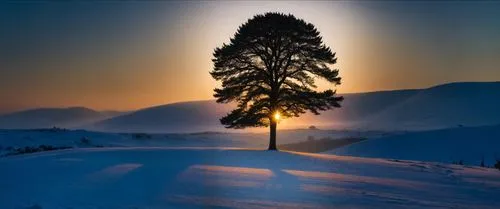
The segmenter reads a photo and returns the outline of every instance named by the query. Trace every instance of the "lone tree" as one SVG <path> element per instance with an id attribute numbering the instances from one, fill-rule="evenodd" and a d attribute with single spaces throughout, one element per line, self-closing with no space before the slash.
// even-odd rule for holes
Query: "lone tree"
<path id="1" fill-rule="evenodd" d="M 336 95 L 335 90 L 318 91 L 315 82 L 315 78 L 322 78 L 335 85 L 339 85 L 341 79 L 338 75 L 338 70 L 331 67 L 336 63 L 336 57 L 329 47 L 325 46 L 319 33 L 315 26 L 291 15 L 271 12 L 255 16 L 239 27 L 229 44 L 225 44 L 215 49 L 213 55 L 214 68 L 210 73 L 215 80 L 222 81 L 222 87 L 214 89 L 214 95 L 219 103 L 226 103 L 235 102 L 238 107 L 219 120 L 227 128 L 265 127 L 270 126 L 270 139 L 269 150 L 276 150 L 276 130 L 278 121 L 282 118 L 297 117 L 308 110 L 317 115 L 322 111 L 340 107 L 340 102 L 343 98 Z"/>

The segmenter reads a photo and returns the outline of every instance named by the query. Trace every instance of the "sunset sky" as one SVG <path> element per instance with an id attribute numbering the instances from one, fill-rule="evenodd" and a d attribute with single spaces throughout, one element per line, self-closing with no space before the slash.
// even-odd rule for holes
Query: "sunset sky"
<path id="1" fill-rule="evenodd" d="M 54 107 L 83 106 L 100 110 L 130 110 L 181 101 L 212 99 L 213 89 L 217 84 L 208 73 L 212 68 L 211 58 L 214 48 L 229 40 L 239 25 L 256 14 L 272 11 L 291 13 L 317 26 L 325 41 L 337 54 L 342 84 L 337 87 L 339 93 L 360 92 L 393 89 L 429 87 L 438 84 L 457 81 L 500 81 L 500 2 L 405 2 L 288 2 L 195 1 L 153 2 L 102 3 L 94 2 L 0 3 L 0 113 L 35 107 Z"/>

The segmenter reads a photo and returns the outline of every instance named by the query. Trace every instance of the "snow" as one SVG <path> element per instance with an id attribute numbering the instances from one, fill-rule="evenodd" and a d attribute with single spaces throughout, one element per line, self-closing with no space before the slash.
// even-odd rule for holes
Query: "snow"
<path id="1" fill-rule="evenodd" d="M 8 153 L 8 148 L 37 147 L 41 145 L 62 146 L 81 148 L 101 146 L 106 147 L 154 147 L 191 146 L 214 147 L 232 147 L 255 148 L 264 148 L 268 146 L 269 141 L 269 137 L 268 133 L 222 133 L 214 132 L 179 134 L 175 133 L 167 134 L 122 133 L 108 133 L 79 130 L 49 129 L 40 129 L 36 130 L 0 130 L 0 155 Z M 278 134 L 278 144 L 293 143 L 306 140 L 310 136 L 319 139 L 327 137 L 333 139 L 351 136 L 359 137 L 364 136 L 376 137 L 385 133 L 379 132 L 363 132 L 341 131 L 315 130 L 280 130 Z M 87 139 L 89 144 L 82 143 L 82 139 Z"/>
<path id="2" fill-rule="evenodd" d="M 80 130 L 52 129 L 22 130 L 0 130 L 0 209 L 35 209 L 158 208 L 333 208 L 500 208 L 500 173 L 497 169 L 477 167 L 482 159 L 490 167 L 500 156 L 500 125 L 500 114 L 498 110 L 500 82 L 484 83 L 454 83 L 426 89 L 377 92 L 346 95 L 345 108 L 328 112 L 316 118 L 301 117 L 301 127 L 318 126 L 356 127 L 358 131 L 349 130 L 339 131 L 300 129 L 278 131 L 278 144 L 293 143 L 306 140 L 310 137 L 320 138 L 367 137 L 368 140 L 320 154 L 258 150 L 268 147 L 268 132 L 245 133 L 202 132 L 207 130 L 225 131 L 217 120 L 231 108 L 231 104 L 221 105 L 211 101 L 185 102 L 148 108 L 88 125 L 88 121 L 95 121 L 103 113 L 81 108 L 64 110 L 46 109 L 18 113 L 0 117 L 0 127 L 16 127 L 20 125 L 43 127 L 69 124 L 106 131 L 125 131 L 138 133 L 109 133 Z M 73 149 L 10 156 L 3 156 L 16 148 L 41 146 L 69 146 Z M 457 127 L 446 129 L 408 132 L 404 130 L 432 129 L 437 127 Z M 292 127 L 294 120 L 284 120 L 279 127 Z M 398 132 L 363 131 L 368 130 L 403 130 Z M 465 165 L 452 165 L 448 163 L 462 161 Z"/>
<path id="3" fill-rule="evenodd" d="M 480 165 L 483 158 L 486 165 L 492 166 L 500 156 L 500 126 L 486 126 L 482 127 L 467 127 L 427 131 L 411 132 L 372 139 L 353 144 L 326 152 L 326 154 L 333 154 L 351 156 L 411 160 L 428 161 L 449 163 L 462 161 L 468 165 Z"/>
<path id="4" fill-rule="evenodd" d="M 0 158 L 0 208 L 59 208 L 85 209 L 90 208 L 193 208 L 219 207 L 240 208 L 442 208 L 500 208 L 500 203 L 497 198 L 500 193 L 500 172 L 493 169 L 411 161 L 394 161 L 381 159 L 338 156 L 333 155 L 267 151 L 231 148 L 96 148 L 56 151 Z"/>
<path id="5" fill-rule="evenodd" d="M 483 126 L 500 124 L 500 112 L 498 108 L 500 105 L 500 82 L 461 82 L 440 85 L 426 89 L 421 90 L 416 94 L 406 99 L 393 104 L 390 106 L 369 116 L 362 123 L 358 124 L 358 128 L 382 130 L 422 130 L 439 129 L 461 126 Z"/>
<path id="6" fill-rule="evenodd" d="M 32 146 L 37 147 L 41 145 L 62 146 L 66 146 L 78 148 L 93 147 L 99 146 L 108 147 L 131 147 L 184 146 L 249 146 L 245 141 L 239 140 L 229 140 L 226 134 L 213 133 L 199 134 L 153 134 L 119 133 L 110 133 L 94 132 L 82 130 L 39 129 L 37 130 L 0 130 L 0 146 L 4 149 L 0 149 L 0 153 L 5 152 L 8 147 L 19 147 Z M 84 138 L 90 140 L 90 144 L 82 144 L 81 141 Z M 241 138 L 248 139 L 244 137 Z M 246 140 L 250 142 L 251 140 Z"/>

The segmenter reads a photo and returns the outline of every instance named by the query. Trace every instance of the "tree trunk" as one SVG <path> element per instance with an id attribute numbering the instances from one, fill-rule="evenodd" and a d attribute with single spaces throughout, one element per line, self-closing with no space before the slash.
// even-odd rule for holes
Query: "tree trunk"
<path id="1" fill-rule="evenodd" d="M 270 129 L 270 141 L 268 150 L 277 150 L 276 143 L 276 134 L 277 122 L 275 120 L 271 120 Z"/>

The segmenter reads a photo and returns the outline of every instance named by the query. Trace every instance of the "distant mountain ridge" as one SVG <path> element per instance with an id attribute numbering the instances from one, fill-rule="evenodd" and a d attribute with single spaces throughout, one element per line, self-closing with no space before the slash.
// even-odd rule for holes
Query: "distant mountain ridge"
<path id="1" fill-rule="evenodd" d="M 347 94 L 342 95 L 346 98 L 342 104 L 342 108 L 324 112 L 320 115 L 306 114 L 298 118 L 287 119 L 281 122 L 279 126 L 287 128 L 305 128 L 313 125 L 323 128 L 346 129 L 392 130 L 417 130 L 436 129 L 461 126 L 476 126 L 500 124 L 500 110 L 496 107 L 500 106 L 500 82 L 461 82 L 445 84 L 423 89 L 397 90 Z M 130 114 L 97 123 L 93 128 L 103 131 L 162 132 L 178 132 L 217 131 L 224 130 L 218 119 L 231 110 L 233 106 L 226 104 L 217 104 L 214 100 L 170 104 L 139 110 Z"/>
<path id="2" fill-rule="evenodd" d="M 306 128 L 312 125 L 320 128 L 331 129 L 393 130 L 425 130 L 464 126 L 500 125 L 500 82 L 458 82 L 439 85 L 423 89 L 397 90 L 344 94 L 345 99 L 342 103 L 342 108 L 324 112 L 319 115 L 305 114 L 299 118 L 292 118 L 281 121 L 279 127 L 286 128 Z M 58 125 L 57 121 L 66 121 L 62 127 L 76 127 L 99 131 L 118 132 L 192 132 L 215 131 L 228 131 L 220 124 L 219 119 L 228 113 L 235 106 L 231 104 L 219 104 L 212 100 L 173 103 L 142 109 L 113 117 L 103 116 L 103 112 L 94 111 L 86 108 L 81 108 L 76 111 L 65 111 L 64 117 L 54 113 L 45 113 L 48 115 L 35 114 L 24 110 L 24 115 L 37 115 L 35 122 L 26 121 L 21 123 L 23 127 L 32 128 L 38 128 L 40 123 Z M 19 113 L 0 116 L 0 128 L 13 127 L 12 122 L 20 121 L 15 118 L 23 115 Z M 53 118 L 47 123 L 47 118 Z M 70 121 L 73 116 L 75 122 Z"/>
<path id="3" fill-rule="evenodd" d="M 5 129 L 20 129 L 43 128 L 58 127 L 73 128 L 96 122 L 108 118 L 114 117 L 122 114 L 122 112 L 112 111 L 105 111 L 101 112 L 83 107 L 71 107 L 67 108 L 42 108 L 32 109 L 1 115 L 0 116 L 0 128 Z"/>
<path id="4" fill-rule="evenodd" d="M 500 82 L 465 82 L 461 83 L 452 83 L 436 86 L 421 90 L 416 94 L 409 98 L 368 117 L 361 126 L 376 129 L 388 129 L 388 127 L 399 127 L 399 129 L 421 130 L 463 126 L 479 126 L 500 124 Z"/>
<path id="5" fill-rule="evenodd" d="M 214 131 L 221 131 L 225 128 L 221 125 L 218 119 L 229 112 L 233 106 L 229 104 L 219 104 L 212 100 L 205 101 L 196 101 L 175 103 L 147 108 L 113 118 L 98 122 L 87 128 L 94 130 L 117 132 L 191 132 Z"/>

